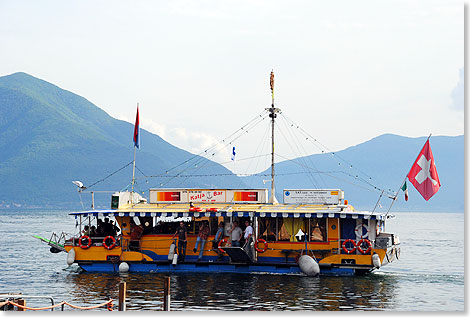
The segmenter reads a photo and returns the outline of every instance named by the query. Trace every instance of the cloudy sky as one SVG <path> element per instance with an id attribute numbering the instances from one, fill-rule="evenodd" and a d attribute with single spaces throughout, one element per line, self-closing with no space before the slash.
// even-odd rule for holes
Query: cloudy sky
<path id="1" fill-rule="evenodd" d="M 331 150 L 339 150 L 368 140 L 383 133 L 391 133 L 412 137 L 435 135 L 459 135 L 464 133 L 463 77 L 464 53 L 464 1 L 401 1 L 186 1 L 26 1 L 0 0 L 0 76 L 23 71 L 83 96 L 113 116 L 134 123 L 136 105 L 139 101 L 142 127 L 159 135 L 172 144 L 197 153 L 232 133 L 270 106 L 269 73 L 275 69 L 275 104 L 290 119 Z M 266 119 L 244 138 L 235 141 L 238 158 L 249 157 L 254 152 L 262 154 L 269 149 L 259 146 L 267 130 Z M 290 151 L 287 134 L 279 134 L 279 150 L 286 157 L 296 156 Z M 228 144 L 217 156 L 218 161 L 230 161 Z M 245 170 L 240 161 L 226 165 L 239 173 Z M 316 153 L 319 149 L 305 145 L 304 153 Z"/>

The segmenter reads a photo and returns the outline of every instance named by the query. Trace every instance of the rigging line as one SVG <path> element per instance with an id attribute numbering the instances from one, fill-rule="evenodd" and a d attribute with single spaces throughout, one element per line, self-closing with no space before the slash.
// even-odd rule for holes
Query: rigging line
<path id="1" fill-rule="evenodd" d="M 265 131 L 263 135 L 263 136 L 258 144 L 255 154 L 264 150 L 263 148 L 262 150 L 263 145 L 266 146 L 267 142 L 264 140 L 267 140 L 269 133 L 270 129 L 269 125 L 266 125 Z M 256 162 L 256 165 L 254 171 L 256 171 L 258 167 L 259 162 L 259 158 Z M 251 164 L 250 164 L 246 167 L 245 172 L 246 174 L 251 166 Z M 251 187 L 253 182 L 253 179 L 251 179 L 250 182 L 250 184 L 246 184 L 249 186 L 247 187 Z M 240 188 L 241 182 L 242 184 L 242 180 L 241 178 L 238 185 Z M 263 155 L 262 156 L 270 155 L 270 152 L 269 154 Z M 261 157 L 261 155 L 257 157 Z"/>
<path id="2" fill-rule="evenodd" d="M 267 154 L 262 154 L 249 157 L 238 159 L 236 159 L 237 162 L 242 161 L 249 160 L 266 156 L 268 156 L 271 154 L 269 153 L 265 153 Z M 224 165 L 234 162 L 231 160 L 229 161 L 227 161 L 219 163 L 219 164 Z"/>
<path id="3" fill-rule="evenodd" d="M 312 143 L 324 153 L 326 152 L 314 143 L 315 142 L 319 144 L 325 149 L 330 152 L 331 155 L 335 157 L 349 165 L 349 167 L 354 169 L 358 172 L 362 174 L 371 180 L 373 178 L 366 173 L 359 169 L 354 166 L 349 162 L 333 151 L 332 151 L 327 147 L 320 142 L 301 127 L 296 124 L 289 118 L 285 115 L 284 115 L 288 120 L 292 122 L 293 125 L 296 125 L 300 132 L 301 131 L 306 136 L 308 140 Z M 386 186 L 381 186 L 384 187 Z"/>
<path id="4" fill-rule="evenodd" d="M 167 170 L 166 172 L 168 172 L 176 168 L 189 162 L 195 158 L 204 155 L 204 153 L 206 153 L 214 147 L 218 145 L 218 143 L 203 151 L 198 154 L 194 154 L 192 157 L 177 165 Z M 236 131 L 221 141 L 224 143 L 225 139 L 229 139 L 230 138 L 241 130 L 243 130 L 243 129 L 254 121 L 262 117 L 262 115 L 267 113 L 266 109 L 265 111 L 264 109 L 263 112 L 251 120 L 246 124 Z"/>
<path id="5" fill-rule="evenodd" d="M 303 165 L 301 165 L 304 169 L 307 172 L 312 169 L 310 166 L 308 170 L 307 167 L 308 166 L 306 160 L 302 157 L 299 149 L 295 141 L 297 139 L 293 137 L 292 138 L 296 146 L 300 156 L 299 158 L 303 163 Z M 307 173 L 309 179 L 311 179 L 310 180 L 315 188 L 320 188 L 319 184 L 318 183 L 315 179 L 312 173 Z M 290 146 L 291 146 L 289 141 L 286 138 L 284 134 L 280 128 L 279 130 L 280 130 L 282 135 L 286 140 L 289 145 Z M 323 198 L 324 203 L 326 203 L 326 198 Z M 313 168 L 318 171 L 318 168 L 317 170 L 314 164 L 313 167 Z M 288 129 L 287 130 L 290 134 L 290 129 Z M 295 152 L 293 149 L 292 151 L 295 153 Z"/>
<path id="6" fill-rule="evenodd" d="M 104 178 L 88 186 L 87 185 L 87 190 L 88 189 L 93 186 L 103 181 L 117 173 L 128 166 L 134 163 L 133 162 L 132 160 L 131 162 L 130 162 L 124 166 L 113 172 Z"/>
<path id="7" fill-rule="evenodd" d="M 294 138 L 294 140 L 297 140 L 304 153 L 304 158 L 309 161 L 311 166 L 313 166 L 318 172 L 318 168 L 315 165 L 312 158 L 308 153 L 301 142 L 300 143 L 300 138 Z M 282 118 L 284 123 L 286 126 L 288 131 L 290 131 L 288 122 L 284 114 L 282 112 L 281 114 L 281 118 Z M 319 177 L 321 181 L 325 187 L 327 186 L 320 173 L 319 176 Z M 291 129 L 293 130 L 292 135 L 294 135 L 295 130 Z"/>
<path id="8" fill-rule="evenodd" d="M 231 135 L 232 136 L 242 131 L 247 132 L 253 128 L 258 124 L 265 119 L 266 115 L 263 118 L 261 114 L 247 124 L 246 124 L 240 129 L 236 132 Z M 210 160 L 208 158 L 200 155 L 196 155 L 191 158 L 192 159 L 197 158 L 197 160 L 192 165 L 188 166 L 182 170 L 176 175 L 178 175 L 183 173 L 194 166 L 196 166 L 205 159 Z M 185 163 L 188 163 L 190 160 L 188 160 L 170 169 L 165 171 L 166 172 L 159 175 L 162 175 L 166 174 L 170 171 L 180 166 Z M 240 133 L 235 139 L 231 140 L 229 144 L 230 144 L 246 133 Z M 219 146 L 220 143 L 217 144 L 206 150 L 201 153 L 207 153 L 208 150 L 213 148 Z M 248 126 L 249 126 L 249 130 L 243 129 Z M 225 143 L 225 139 L 221 141 Z M 211 156 L 215 156 L 213 152 Z M 162 184 L 159 185 L 162 186 Z"/>
<path id="9" fill-rule="evenodd" d="M 291 149 L 294 154 L 295 152 L 291 144 L 282 131 L 278 126 L 278 130 L 279 130 Z M 314 187 L 315 186 L 316 188 L 320 188 L 319 184 L 315 181 L 312 175 L 308 174 L 308 176 Z M 304 164 L 299 165 L 303 167 L 305 171 L 307 171 L 306 166 L 307 168 L 307 165 L 302 158 L 302 157 L 299 158 Z M 276 124 L 277 126 L 277 123 Z"/>
<path id="10" fill-rule="evenodd" d="M 286 129 L 291 136 L 291 137 L 294 141 L 294 145 L 295 145 L 298 151 L 299 155 L 298 159 L 299 159 L 306 165 L 304 166 L 308 166 L 308 163 L 306 159 L 304 158 L 307 156 L 306 153 L 305 149 L 302 150 L 305 152 L 305 154 L 301 153 L 301 151 L 298 146 L 296 141 L 298 141 L 291 130 L 287 128 L 288 129 Z M 320 188 L 319 184 L 315 179 L 313 175 L 314 174 L 309 174 L 309 177 L 313 185 L 317 187 L 315 188 Z M 314 170 L 318 171 L 318 170 L 313 162 L 310 162 L 313 167 Z M 320 178 L 324 184 L 325 183 L 321 177 Z M 285 119 L 282 115 L 281 117 L 285 120 Z M 290 146 L 290 142 L 288 142 L 289 144 Z M 282 129 L 281 132 L 282 134 Z"/>
<path id="11" fill-rule="evenodd" d="M 250 127 L 250 130 L 253 128 L 266 118 L 259 116 L 256 118 L 257 120 L 258 118 L 258 122 L 253 123 L 254 120 L 253 119 L 250 123 L 254 124 Z M 209 162 L 214 162 L 207 158 L 199 156 L 200 159 L 197 160 L 195 165 L 196 165 L 204 159 L 208 160 L 207 161 L 206 164 L 203 164 L 203 166 L 206 165 L 208 161 Z M 184 169 L 180 171 L 177 175 L 179 175 L 183 173 L 189 169 L 191 167 L 189 166 Z M 228 144 L 230 144 L 246 133 L 242 133 L 239 135 Z M 238 130 L 240 131 L 242 130 L 246 132 L 250 131 L 249 130 L 243 130 L 243 127 L 242 128 Z M 214 154 L 213 152 L 211 156 L 213 156 L 215 155 L 215 151 Z M 166 184 L 171 181 L 170 179 Z M 245 128 L 248 124 L 244 126 Z M 260 120 L 259 120 L 260 117 L 262 119 Z M 166 171 L 166 172 L 167 173 L 169 170 Z M 207 152 L 207 149 L 206 151 L 203 152 Z"/>
<path id="12" fill-rule="evenodd" d="M 341 173 L 349 176 L 352 178 L 360 180 L 365 183 L 371 187 L 372 187 L 377 191 L 381 191 L 382 189 L 356 176 L 355 178 L 352 174 L 349 174 L 343 171 L 338 171 Z M 334 178 L 340 180 L 347 181 L 344 179 L 337 178 L 330 175 L 331 174 L 326 174 L 326 175 Z M 366 189 L 365 187 L 359 185 L 354 183 L 348 182 L 358 187 L 360 187 Z M 275 154 L 278 156 L 284 159 L 289 160 L 288 158 L 278 154 Z M 291 162 L 296 163 L 294 164 L 302 165 L 302 164 L 291 160 Z M 306 166 L 306 168 L 311 168 L 307 166 Z M 366 188 L 369 190 L 371 189 Z M 389 193 L 388 191 L 385 192 Z"/>

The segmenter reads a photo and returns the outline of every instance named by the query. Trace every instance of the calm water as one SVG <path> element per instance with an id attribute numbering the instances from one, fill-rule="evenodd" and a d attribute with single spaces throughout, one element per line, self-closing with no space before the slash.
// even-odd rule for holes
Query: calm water
<path id="1" fill-rule="evenodd" d="M 312 278 L 296 276 L 219 274 L 183 274 L 171 276 L 171 310 L 374 310 L 397 311 L 464 311 L 464 215 L 460 213 L 424 213 L 396 213 L 396 218 L 387 223 L 387 231 L 397 233 L 401 242 L 401 259 L 368 276 L 358 277 L 328 277 Z M 118 299 L 118 283 L 126 280 L 128 289 L 127 310 L 161 310 L 163 298 L 163 275 L 153 274 L 128 274 L 120 275 L 80 273 L 76 264 L 68 268 L 65 253 L 51 254 L 47 245 L 30 236 L 34 234 L 49 238 L 52 232 L 74 232 L 74 219 L 64 211 L 0 211 L 0 293 L 11 292 L 22 292 L 29 295 L 46 295 L 54 297 L 56 303 L 64 300 L 77 305 L 88 306 L 101 303 L 110 298 Z M 46 306 L 49 301 L 28 299 L 27 304 L 33 306 Z"/>

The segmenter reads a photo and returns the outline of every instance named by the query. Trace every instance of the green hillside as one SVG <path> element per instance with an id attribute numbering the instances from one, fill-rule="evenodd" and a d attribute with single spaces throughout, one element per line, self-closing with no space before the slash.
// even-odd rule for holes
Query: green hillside
<path id="1" fill-rule="evenodd" d="M 0 77 L 0 169 L 1 189 L 0 207 L 24 206 L 76 208 L 80 207 L 80 199 L 71 180 L 80 180 L 87 186 L 117 170 L 133 160 L 133 125 L 113 118 L 105 112 L 84 98 L 44 81 L 23 73 L 16 73 L 8 76 Z M 157 175 L 195 155 L 168 144 L 158 136 L 141 129 L 141 142 L 146 146 L 137 151 L 138 183 L 136 188 L 143 191 L 167 182 L 169 178 L 152 178 L 142 179 L 142 172 L 146 175 Z M 243 186 L 236 175 L 223 178 L 207 177 L 203 179 L 174 179 L 165 186 L 184 187 L 230 187 Z M 94 186 L 92 190 L 123 190 L 129 185 L 132 175 L 132 167 L 128 166 L 105 181 Z M 199 157 L 200 163 L 210 167 L 212 173 L 232 174 L 220 165 Z M 109 194 L 105 194 L 96 196 L 99 204 L 109 206 Z M 88 206 L 89 196 L 83 197 Z M 130 111 L 134 112 L 135 108 L 130 106 Z"/>

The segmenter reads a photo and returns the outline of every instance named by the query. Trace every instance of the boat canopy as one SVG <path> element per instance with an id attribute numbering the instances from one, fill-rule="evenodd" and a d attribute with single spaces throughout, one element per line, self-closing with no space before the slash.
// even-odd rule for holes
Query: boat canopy
<path id="1" fill-rule="evenodd" d="M 279 204 L 275 205 L 263 204 L 205 204 L 195 207 L 191 207 L 187 204 L 137 204 L 124 206 L 119 209 L 101 210 L 92 210 L 70 213 L 70 215 L 79 216 L 96 216 L 100 217 L 107 216 L 121 216 L 162 217 L 216 217 L 225 216 L 229 217 L 233 216 L 240 217 L 272 217 L 295 218 L 342 218 L 384 220 L 394 216 L 375 213 L 368 211 L 357 211 L 352 208 L 343 208 L 348 206 L 303 205 Z"/>

